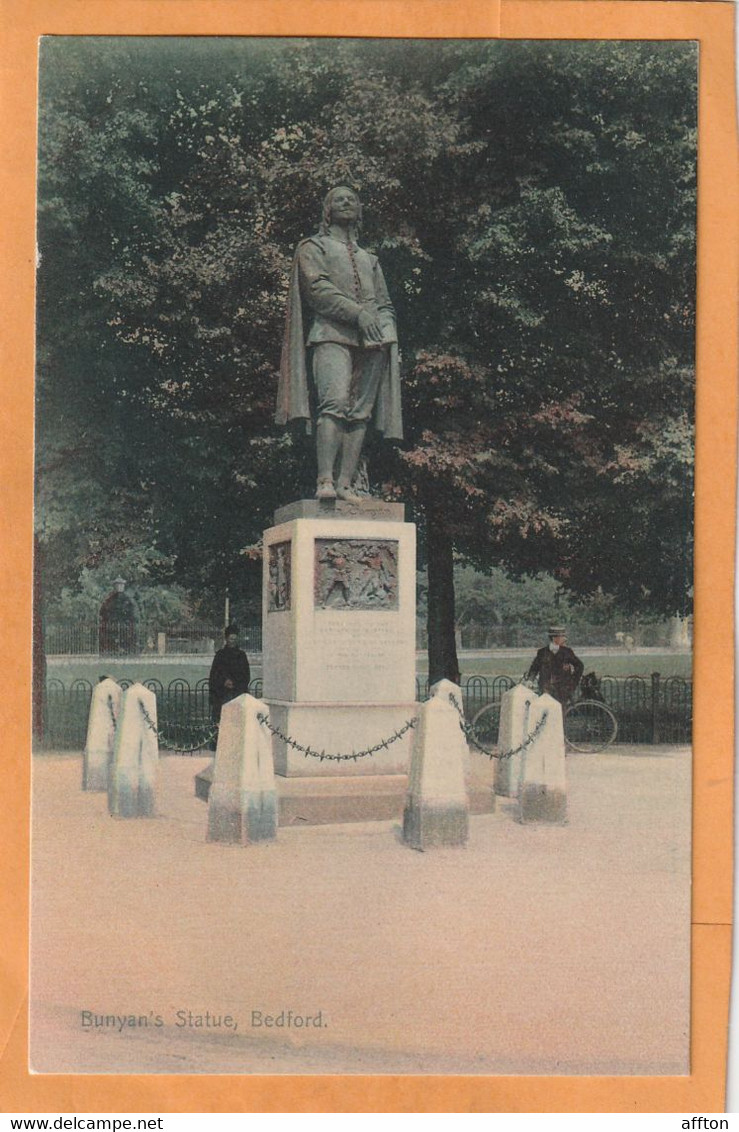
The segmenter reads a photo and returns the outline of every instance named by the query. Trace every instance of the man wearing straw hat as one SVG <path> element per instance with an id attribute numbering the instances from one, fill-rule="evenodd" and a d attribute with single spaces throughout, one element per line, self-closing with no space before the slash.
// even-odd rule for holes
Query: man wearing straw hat
<path id="1" fill-rule="evenodd" d="M 568 703 L 579 683 L 584 669 L 583 663 L 566 644 L 566 629 L 561 626 L 551 626 L 548 631 L 549 644 L 538 650 L 527 674 L 527 679 L 538 679 L 539 693 L 549 693 L 562 704 Z"/>

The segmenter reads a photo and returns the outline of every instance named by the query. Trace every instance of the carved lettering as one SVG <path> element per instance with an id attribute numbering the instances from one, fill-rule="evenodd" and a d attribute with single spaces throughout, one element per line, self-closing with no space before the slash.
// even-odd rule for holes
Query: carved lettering
<path id="1" fill-rule="evenodd" d="M 397 624 L 394 618 L 383 615 L 381 620 L 363 620 L 359 624 L 351 618 L 348 622 L 342 611 L 327 610 L 315 618 L 315 639 L 317 648 L 321 651 L 323 670 L 342 678 L 351 672 L 364 674 L 373 673 L 384 676 L 393 665 L 402 663 L 403 645 L 397 635 Z"/>

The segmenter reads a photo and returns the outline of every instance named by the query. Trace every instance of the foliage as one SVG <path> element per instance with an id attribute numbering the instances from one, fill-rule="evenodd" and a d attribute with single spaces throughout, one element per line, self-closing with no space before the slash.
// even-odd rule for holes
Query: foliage
<path id="1" fill-rule="evenodd" d="M 601 586 L 628 604 L 667 612 L 686 609 L 689 592 L 693 380 L 694 193 L 694 56 L 653 45 L 505 44 L 453 80 L 454 97 L 468 111 L 467 128 L 480 144 L 454 199 L 465 202 L 465 226 L 456 239 L 449 280 L 431 293 L 443 296 L 437 345 L 416 353 L 407 387 L 414 446 L 402 456 L 411 489 L 439 501 L 460 549 L 483 570 L 496 560 L 521 573 L 546 569 L 577 594 L 593 594 Z"/>
<path id="2" fill-rule="evenodd" d="M 458 567 L 455 571 L 455 589 L 457 622 L 460 627 L 470 623 L 500 625 L 506 624 L 521 625 L 540 625 L 544 627 L 558 617 L 564 617 L 558 584 L 550 576 L 544 575 L 517 580 L 510 579 L 500 568 L 495 568 L 490 575 L 482 575 L 468 567 Z"/>
<path id="3" fill-rule="evenodd" d="M 482 574 L 471 567 L 458 564 L 454 569 L 456 627 L 461 630 L 471 626 L 486 627 L 538 627 L 543 635 L 550 624 L 563 622 L 575 639 L 578 632 L 598 626 L 616 626 L 630 630 L 635 618 L 616 603 L 612 597 L 599 590 L 586 598 L 579 598 L 563 589 L 560 583 L 549 574 L 543 574 L 514 578 L 501 568 L 493 567 L 488 574 Z M 427 612 L 428 587 L 426 574 L 420 570 L 417 582 L 417 616 L 423 618 Z M 650 622 L 650 616 L 641 612 L 638 619 L 641 625 Z"/>
<path id="4" fill-rule="evenodd" d="M 56 600 L 47 602 L 46 613 L 48 620 L 95 622 L 99 615 L 101 603 L 112 592 L 114 580 L 121 574 L 126 582 L 126 591 L 133 599 L 138 617 L 144 621 L 159 621 L 162 625 L 186 622 L 196 611 L 182 586 L 152 585 L 149 580 L 152 572 L 160 565 L 155 552 L 149 551 L 142 559 L 134 553 L 119 557 L 114 564 L 110 561 L 97 568 L 83 567 L 75 587 L 64 587 Z"/>
<path id="5" fill-rule="evenodd" d="M 322 193 L 339 180 L 359 185 L 365 208 L 364 244 L 378 250 L 396 303 L 404 362 L 406 444 L 374 453 L 373 477 L 386 496 L 407 499 L 420 526 L 448 534 L 425 547 L 432 575 L 451 570 L 451 553 L 485 571 L 499 564 L 515 576 L 547 572 L 578 595 L 606 591 L 633 608 L 685 611 L 690 589 L 696 57 L 688 43 L 614 43 L 72 39 L 51 37 L 42 50 L 39 198 L 39 532 L 46 549 L 48 595 L 79 585 L 84 571 L 138 553 L 150 563 L 150 582 L 184 587 L 215 610 L 227 585 L 246 608 L 258 605 L 259 565 L 239 552 L 257 542 L 276 505 L 311 492 L 312 458 L 305 439 L 273 428 L 272 415 L 290 256 L 298 239 L 314 230 Z"/>

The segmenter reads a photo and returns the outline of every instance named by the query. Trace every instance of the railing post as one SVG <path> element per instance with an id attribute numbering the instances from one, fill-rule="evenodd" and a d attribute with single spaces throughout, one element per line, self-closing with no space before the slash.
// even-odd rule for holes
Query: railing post
<path id="1" fill-rule="evenodd" d="M 660 672 L 655 672 L 651 674 L 651 744 L 659 744 L 660 740 L 659 719 L 660 676 Z"/>

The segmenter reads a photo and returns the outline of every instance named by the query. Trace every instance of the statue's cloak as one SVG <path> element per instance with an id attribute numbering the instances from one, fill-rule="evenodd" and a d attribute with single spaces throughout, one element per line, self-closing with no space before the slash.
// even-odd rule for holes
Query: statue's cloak
<path id="1" fill-rule="evenodd" d="M 312 429 L 311 395 L 308 368 L 305 321 L 299 281 L 299 253 L 302 243 L 296 251 L 292 267 L 288 295 L 285 328 L 281 359 L 275 419 L 277 424 L 283 425 L 293 421 L 304 421 L 307 433 Z M 397 343 L 391 343 L 387 349 L 388 361 L 381 378 L 372 418 L 372 425 L 388 439 L 403 439 L 400 385 L 400 369 Z"/>

